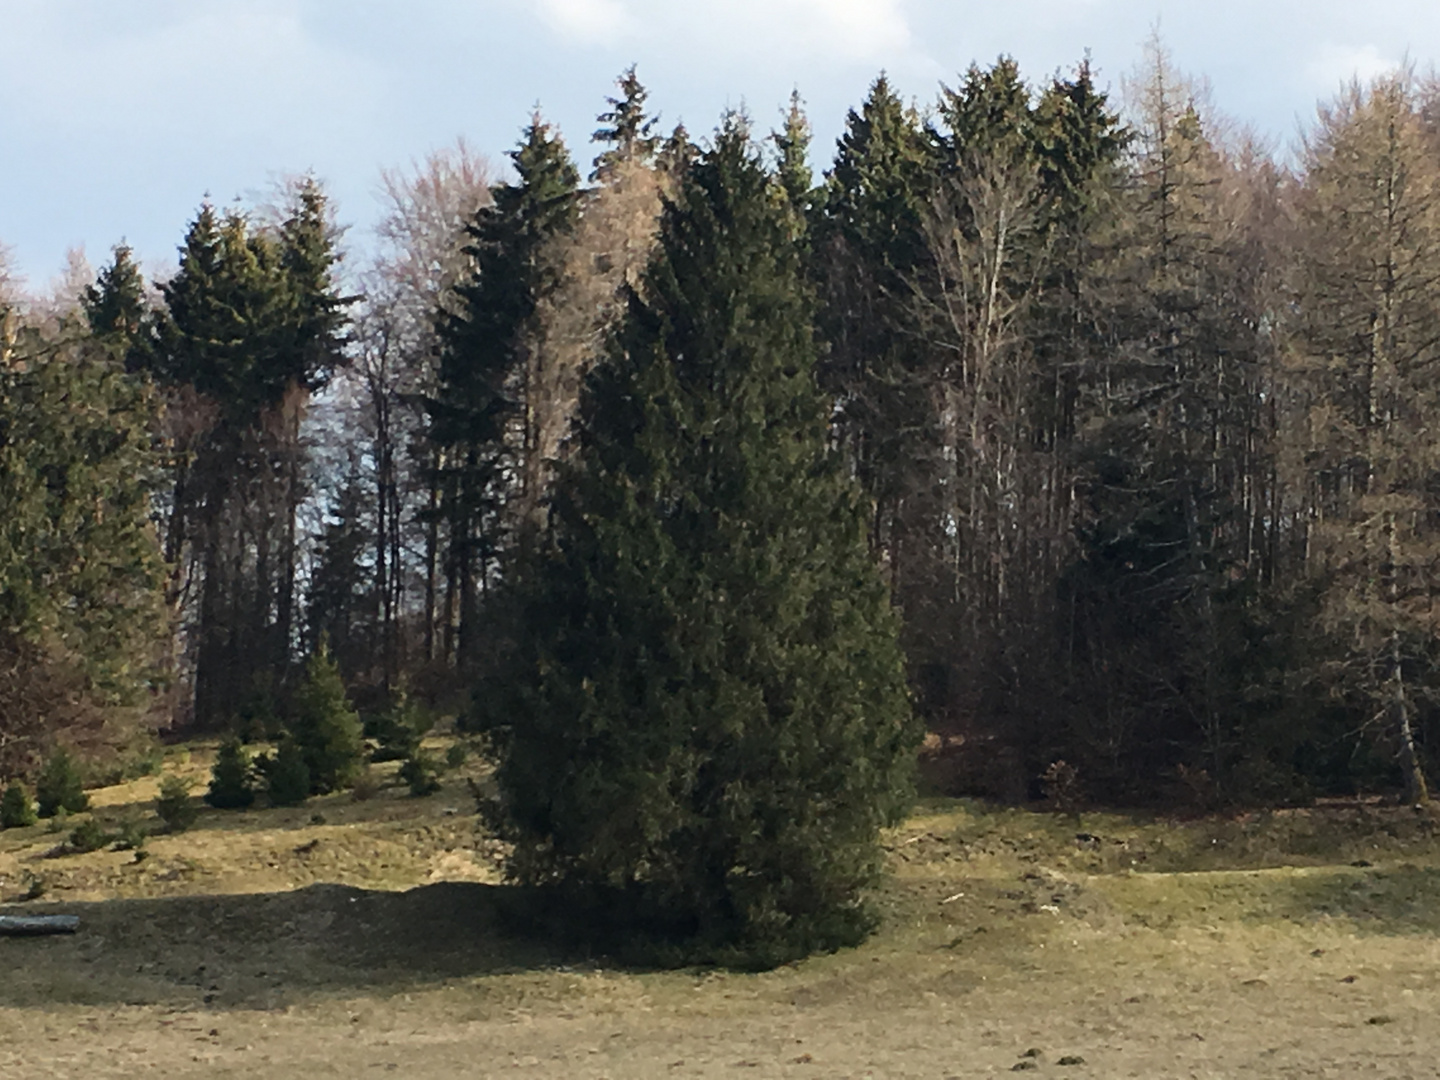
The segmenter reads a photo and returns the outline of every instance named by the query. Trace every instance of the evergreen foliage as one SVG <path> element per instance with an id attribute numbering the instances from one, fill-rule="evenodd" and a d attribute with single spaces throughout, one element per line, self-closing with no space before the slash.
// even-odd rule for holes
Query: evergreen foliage
<path id="1" fill-rule="evenodd" d="M 28 790 L 20 780 L 11 780 L 0 799 L 0 829 L 26 827 L 36 824 L 38 818 L 35 806 Z"/>
<path id="2" fill-rule="evenodd" d="M 733 116 L 685 177 L 662 226 L 659 248 L 608 358 L 592 375 L 584 405 L 578 460 L 563 473 L 553 509 L 553 545 L 538 555 L 517 587 L 517 652 L 513 667 L 475 693 L 478 725 L 495 739 L 505 835 L 517 844 L 509 871 L 522 882 L 637 893 L 716 948 L 736 947 L 763 963 L 857 940 L 870 925 L 859 895 L 879 870 L 878 830 L 906 809 L 915 742 L 893 612 L 865 545 L 862 500 L 827 443 L 827 406 L 815 383 L 810 300 L 786 208 L 778 205 L 743 121 Z"/>
<path id="3" fill-rule="evenodd" d="M 274 758 L 266 761 L 264 771 L 268 798 L 271 806 L 293 806 L 301 804 L 310 796 L 312 789 L 311 776 L 304 751 L 295 739 L 285 735 L 280 741 Z"/>
<path id="4" fill-rule="evenodd" d="M 659 118 L 648 114 L 644 107 L 649 94 L 638 78 L 635 65 L 630 66 L 616 81 L 622 96 L 606 98 L 609 108 L 597 117 L 602 126 L 593 133 L 592 140 L 608 147 L 596 160 L 592 179 L 606 180 L 610 172 L 622 162 L 637 162 L 647 165 L 660 148 L 661 139 L 653 133 Z"/>
<path id="5" fill-rule="evenodd" d="M 404 760 L 398 772 L 399 779 L 408 786 L 411 795 L 415 797 L 427 797 L 439 791 L 441 787 L 439 764 L 433 756 L 417 749 Z"/>
<path id="6" fill-rule="evenodd" d="M 158 680 L 155 661 L 170 628 L 163 606 L 163 568 L 150 520 L 150 498 L 155 488 L 158 459 L 150 434 L 158 408 L 144 385 L 124 372 L 112 354 L 74 326 L 34 327 L 0 319 L 15 334 L 0 350 L 0 767 L 12 774 L 31 772 L 43 746 L 73 728 L 86 727 L 88 738 L 102 744 L 121 734 L 118 722 L 143 702 Z"/>
<path id="7" fill-rule="evenodd" d="M 367 723 L 365 734 L 378 742 L 378 748 L 371 753 L 371 760 L 375 762 L 403 760 L 412 756 L 418 751 L 423 734 L 429 725 L 428 717 L 410 701 L 408 691 L 402 685 L 392 692 L 391 699 L 384 710 Z"/>
<path id="8" fill-rule="evenodd" d="M 252 806 L 255 800 L 255 793 L 251 762 L 248 754 L 240 740 L 232 737 L 221 744 L 211 775 L 211 779 L 204 799 L 207 804 L 218 809 L 244 809 Z"/>
<path id="9" fill-rule="evenodd" d="M 322 794 L 348 787 L 364 763 L 363 729 L 359 716 L 349 702 L 342 675 L 323 638 L 308 662 L 305 681 L 296 691 L 292 705 L 290 733 L 303 755 L 309 776 L 311 793 Z"/>
<path id="10" fill-rule="evenodd" d="M 452 596 L 458 596 L 458 640 L 454 647 L 463 668 L 469 664 L 478 645 L 478 593 L 506 544 L 510 523 L 503 515 L 509 485 L 524 457 L 525 447 L 516 443 L 516 427 L 524 412 L 526 333 L 539 301 L 558 286 L 562 268 L 552 259 L 549 240 L 574 228 L 579 208 L 579 175 L 561 138 L 536 114 L 511 158 L 519 183 L 494 186 L 492 204 L 481 209 L 467 229 L 473 276 L 454 287 L 455 311 L 443 319 L 438 391 L 426 401 L 432 440 L 440 453 L 441 514 L 448 526 L 449 548 L 446 571 Z"/>
<path id="11" fill-rule="evenodd" d="M 198 816 L 198 809 L 190 795 L 192 784 L 190 780 L 175 774 L 169 774 L 162 779 L 156 806 L 157 815 L 171 833 L 183 832 L 193 825 Z"/>
<path id="12" fill-rule="evenodd" d="M 46 818 L 53 817 L 59 812 L 78 813 L 88 809 L 90 797 L 84 792 L 83 778 L 77 762 L 65 747 L 57 747 L 46 761 L 37 779 L 36 792 L 39 815 Z"/>

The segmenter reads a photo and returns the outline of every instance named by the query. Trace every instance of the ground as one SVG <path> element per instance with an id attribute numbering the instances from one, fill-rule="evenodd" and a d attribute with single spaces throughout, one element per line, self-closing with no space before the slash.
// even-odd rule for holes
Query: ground
<path id="1" fill-rule="evenodd" d="M 338 794 L 288 810 L 206 811 L 190 832 L 152 837 L 140 862 L 132 850 L 63 854 L 64 831 L 42 826 L 0 832 L 0 913 L 75 912 L 83 925 L 74 937 L 0 938 L 0 1077 L 367 1077 L 397 1073 L 428 1078 L 509 1076 L 633 1080 L 652 1077 L 965 1078 L 1016 1072 L 1081 1077 L 1440 1077 L 1440 830 L 1431 815 L 1366 802 L 1182 821 L 1092 813 L 1076 816 L 931 800 L 887 839 L 892 872 L 875 899 L 885 923 L 863 947 L 762 973 L 630 970 L 508 935 L 497 922 L 500 848 L 479 832 L 462 775 L 450 775 L 441 794 L 418 800 L 391 786 L 362 801 Z M 151 823 L 157 777 L 92 792 L 100 820 Z M 213 747 L 173 752 L 165 770 L 204 776 Z"/>

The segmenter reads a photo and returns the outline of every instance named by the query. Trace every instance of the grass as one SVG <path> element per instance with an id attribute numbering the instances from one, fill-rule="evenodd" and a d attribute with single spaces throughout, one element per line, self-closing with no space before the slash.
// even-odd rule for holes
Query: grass
<path id="1" fill-rule="evenodd" d="M 471 757 L 430 798 L 410 798 L 390 764 L 375 767 L 378 786 L 364 801 L 339 793 L 291 809 L 203 810 L 188 833 L 151 836 L 141 862 L 132 850 L 56 855 L 64 838 L 38 827 L 0 832 L 0 899 L 8 910 L 77 912 L 84 928 L 72 938 L 0 939 L 0 1074 L 124 1076 L 131 1046 L 154 1075 L 327 1075 L 403 1068 L 427 1076 L 489 1075 L 513 1067 L 564 1077 L 730 1076 L 996 1076 L 1020 1063 L 1090 1075 L 1349 1075 L 1375 1064 L 1387 1075 L 1422 1075 L 1440 1040 L 1430 1017 L 1440 1004 L 1440 846 L 1433 817 L 1367 803 L 1186 820 L 1103 813 L 1060 815 L 953 800 L 929 800 L 886 839 L 890 873 L 873 898 L 885 921 L 865 946 L 752 975 L 719 970 L 641 971 L 505 933 L 499 845 L 479 831 L 464 779 L 484 780 L 485 764 Z M 127 817 L 153 823 L 160 776 L 180 773 L 202 790 L 215 747 L 201 744 L 170 755 L 161 773 L 92 792 L 93 814 L 108 830 Z M 57 1047 L 55 1031 L 93 1024 L 84 1044 Z M 37 877 L 46 886 L 39 900 L 20 900 Z M 451 740 L 430 738 L 426 750 L 442 756 Z"/>

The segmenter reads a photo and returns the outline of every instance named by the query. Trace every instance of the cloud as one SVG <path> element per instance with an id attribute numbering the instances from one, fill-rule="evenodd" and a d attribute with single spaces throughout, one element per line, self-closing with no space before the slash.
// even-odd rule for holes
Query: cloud
<path id="1" fill-rule="evenodd" d="M 635 23 L 622 0 L 538 0 L 539 13 L 543 21 L 563 37 L 585 43 L 612 44 L 635 31 Z"/>
<path id="2" fill-rule="evenodd" d="M 844 61 L 883 61 L 911 48 L 913 40 L 901 0 L 713 0 L 709 3 L 678 2 L 674 0 L 532 0 L 541 21 L 562 38 L 585 45 L 608 46 L 619 44 L 668 42 L 709 59 L 724 55 L 810 57 Z"/>
<path id="3" fill-rule="evenodd" d="M 1327 92 L 1333 91 L 1337 85 L 1356 79 L 1363 83 L 1401 67 L 1401 60 L 1385 57 L 1374 43 L 1361 46 L 1344 46 L 1327 43 L 1321 45 L 1306 67 L 1306 73 L 1314 88 Z"/>

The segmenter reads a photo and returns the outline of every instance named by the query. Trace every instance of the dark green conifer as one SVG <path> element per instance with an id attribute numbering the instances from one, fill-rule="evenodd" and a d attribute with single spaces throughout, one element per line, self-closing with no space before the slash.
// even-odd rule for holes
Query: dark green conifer
<path id="1" fill-rule="evenodd" d="M 48 757 L 37 781 L 37 799 L 40 817 L 54 817 L 61 809 L 70 814 L 82 812 L 89 807 L 89 799 L 84 790 L 83 779 L 78 764 L 66 748 L 60 746 Z"/>
<path id="2" fill-rule="evenodd" d="M 579 460 L 564 471 L 555 500 L 552 545 L 538 554 L 519 585 L 515 667 L 476 691 L 478 726 L 496 739 L 506 835 L 517 845 L 509 870 L 521 881 L 631 892 L 719 948 L 736 947 L 760 963 L 856 941 L 869 925 L 859 894 L 879 869 L 878 831 L 906 808 L 915 742 L 893 612 L 864 540 L 862 497 L 827 444 L 828 407 L 815 382 L 810 299 L 790 224 L 741 119 L 732 117 L 685 179 L 663 222 L 657 253 L 606 362 L 593 375 L 584 401 Z"/>
<path id="3" fill-rule="evenodd" d="M 593 133 L 592 140 L 609 146 L 596 159 L 592 179 L 604 180 L 609 169 L 619 162 L 626 161 L 649 163 L 655 156 L 661 144 L 660 138 L 652 134 L 659 118 L 646 113 L 645 108 L 648 92 L 637 76 L 633 63 L 615 82 L 622 96 L 606 98 L 610 107 L 596 118 L 603 126 Z"/>
<path id="4" fill-rule="evenodd" d="M 547 255 L 549 238 L 572 229 L 578 217 L 578 173 L 560 136 L 536 114 L 511 158 L 519 183 L 496 185 L 492 204 L 482 209 L 467 229 L 474 275 L 455 289 L 459 310 L 443 323 L 438 392 L 427 401 L 431 439 L 441 452 L 442 514 L 449 526 L 448 579 L 459 596 L 459 640 L 455 649 L 463 666 L 478 645 L 478 587 L 505 546 L 507 526 L 503 511 L 524 450 L 515 437 L 516 419 L 521 416 L 526 330 L 541 298 L 558 286 L 561 270 Z"/>
<path id="5" fill-rule="evenodd" d="M 36 810 L 29 793 L 24 784 L 17 780 L 11 780 L 0 799 L 0 828 L 14 828 L 34 825 L 37 820 Z"/>
<path id="6" fill-rule="evenodd" d="M 771 136 L 777 155 L 776 179 L 778 191 L 782 194 L 795 215 L 795 225 L 798 230 L 803 230 L 815 196 L 813 175 L 809 162 L 811 127 L 803 107 L 803 102 L 797 89 L 792 93 L 783 128 Z"/>
<path id="7" fill-rule="evenodd" d="M 122 356 L 133 346 L 141 343 L 149 312 L 143 276 L 134 261 L 129 245 L 121 244 L 114 247 L 112 263 L 100 271 L 95 284 L 87 287 L 81 297 L 81 305 L 92 333 Z"/>
<path id="8" fill-rule="evenodd" d="M 255 802 L 255 794 L 251 760 L 239 738 L 229 738 L 221 745 L 212 771 L 210 783 L 205 798 L 206 803 L 218 809 L 246 809 Z"/>
<path id="9" fill-rule="evenodd" d="M 265 762 L 266 789 L 270 804 L 274 806 L 294 806 L 304 802 L 311 793 L 312 787 L 310 771 L 306 763 L 305 753 L 296 740 L 287 735 L 281 739 L 274 758 Z"/>
<path id="10" fill-rule="evenodd" d="M 311 792 L 321 794 L 348 787 L 364 764 L 363 729 L 358 715 L 349 701 L 339 668 L 331 654 L 326 641 L 322 639 L 308 662 L 305 681 L 296 693 L 292 709 L 291 734 L 302 752 L 309 772 Z"/>

